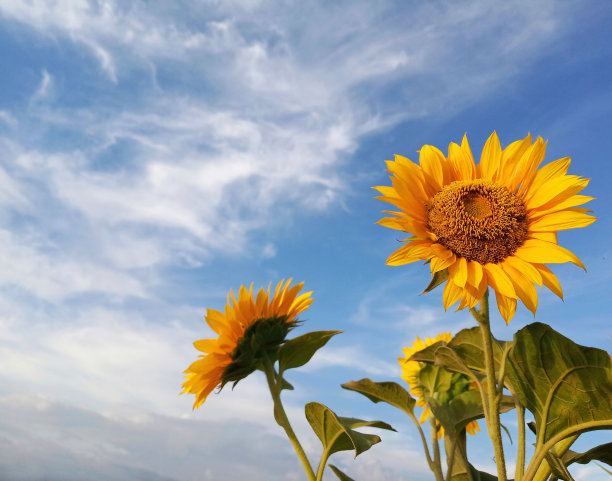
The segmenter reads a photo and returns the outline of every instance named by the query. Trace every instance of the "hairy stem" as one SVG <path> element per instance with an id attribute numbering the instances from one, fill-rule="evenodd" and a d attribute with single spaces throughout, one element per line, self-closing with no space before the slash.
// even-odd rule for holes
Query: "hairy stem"
<path id="1" fill-rule="evenodd" d="M 501 433 L 499 413 L 499 399 L 496 381 L 495 367 L 489 317 L 488 289 L 480 302 L 480 307 L 479 312 L 472 308 L 470 311 L 478 322 L 482 336 L 485 359 L 485 364 L 487 383 L 487 404 L 484 408 L 485 418 L 487 425 L 489 436 L 492 440 L 497 468 L 498 478 L 499 481 L 506 481 L 507 479 L 504 454 Z M 500 393 L 503 389 L 503 385 L 500 385 Z"/>
<path id="2" fill-rule="evenodd" d="M 514 397 L 517 415 L 518 429 L 518 435 L 517 458 L 515 472 L 515 481 L 522 481 L 524 473 L 525 465 L 525 408 L 520 403 L 516 397 Z"/>
<path id="3" fill-rule="evenodd" d="M 274 405 L 274 416 L 277 424 L 283 428 L 293 447 L 305 471 L 309 481 L 317 481 L 311 465 L 297 437 L 294 432 L 288 419 L 280 398 L 281 387 L 281 383 L 276 374 L 273 363 L 268 359 L 264 364 L 264 370 Z"/>
<path id="4" fill-rule="evenodd" d="M 444 481 L 441 463 L 440 451 L 438 439 L 438 430 L 437 423 L 434 417 L 430 415 L 430 429 L 432 444 L 433 454 L 434 456 L 433 465 L 431 468 L 435 475 L 436 481 Z"/>

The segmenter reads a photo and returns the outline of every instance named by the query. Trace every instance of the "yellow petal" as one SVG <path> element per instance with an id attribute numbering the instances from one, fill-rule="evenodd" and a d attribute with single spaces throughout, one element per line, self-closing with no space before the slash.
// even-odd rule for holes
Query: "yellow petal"
<path id="1" fill-rule="evenodd" d="M 461 297 L 462 289 L 456 286 L 453 282 L 449 280 L 446 284 L 444 289 L 443 296 L 443 301 L 444 309 L 446 310 L 452 305 L 456 303 Z"/>
<path id="2" fill-rule="evenodd" d="M 488 283 L 498 292 L 509 298 L 517 298 L 512 284 L 509 278 L 498 264 L 488 263 L 483 266 L 487 275 Z"/>
<path id="3" fill-rule="evenodd" d="M 511 188 L 512 182 L 513 179 L 519 166 L 520 161 L 523 155 L 531 145 L 531 134 L 528 134 L 526 138 L 514 142 L 509 145 L 503 150 L 500 172 L 498 176 L 498 181 L 509 188 Z"/>
<path id="4" fill-rule="evenodd" d="M 467 282 L 474 287 L 478 287 L 480 284 L 483 277 L 483 270 L 482 266 L 479 262 L 473 261 L 468 261 L 468 275 Z"/>
<path id="5" fill-rule="evenodd" d="M 218 346 L 217 339 L 203 339 L 194 342 L 193 344 L 196 349 L 202 352 L 206 353 L 210 353 L 216 350 Z"/>
<path id="6" fill-rule="evenodd" d="M 496 298 L 499 311 L 502 316 L 508 325 L 514 315 L 516 310 L 517 302 L 516 298 L 510 298 L 503 295 L 496 291 Z"/>
<path id="7" fill-rule="evenodd" d="M 518 188 L 518 194 L 523 195 L 530 187 L 539 166 L 545 156 L 546 147 L 547 143 L 539 136 L 534 143 L 523 155 L 520 161 L 514 178 L 511 185 L 511 190 Z"/>
<path id="8" fill-rule="evenodd" d="M 571 262 L 580 267 L 586 270 L 584 265 L 577 256 L 570 251 L 556 244 L 537 239 L 528 239 L 515 253 L 516 256 L 528 262 L 535 263 L 560 263 Z"/>
<path id="9" fill-rule="evenodd" d="M 568 171 L 571 161 L 571 157 L 565 157 L 549 163 L 540 168 L 535 175 L 529 190 L 534 191 L 538 189 L 551 179 L 558 177 L 564 176 Z"/>
<path id="10" fill-rule="evenodd" d="M 582 179 L 577 176 L 565 176 L 552 179 L 534 191 L 532 195 L 526 199 L 525 206 L 528 210 L 532 210 L 541 206 L 547 203 L 564 192 L 570 189 L 572 194 L 573 194 L 582 190 L 588 185 L 590 179 Z"/>
<path id="11" fill-rule="evenodd" d="M 585 227 L 593 223 L 598 218 L 579 212 L 567 210 L 546 215 L 534 221 L 529 224 L 529 231 L 541 232 L 552 231 L 557 231 Z"/>
<path id="12" fill-rule="evenodd" d="M 568 198 L 562 199 L 558 199 L 558 196 L 542 206 L 529 212 L 529 218 L 532 220 L 551 213 L 582 205 L 595 199 L 594 197 L 582 195 L 577 195 L 571 194 Z"/>
<path id="13" fill-rule="evenodd" d="M 523 260 L 515 256 L 510 256 L 503 261 L 510 265 L 523 274 L 529 281 L 534 283 L 541 287 L 542 285 L 542 277 L 540 273 L 536 267 L 530 263 Z"/>
<path id="14" fill-rule="evenodd" d="M 525 306 L 535 315 L 538 303 L 538 295 L 533 283 L 527 279 L 517 270 L 508 263 L 503 261 L 501 264 L 502 268 L 506 273 L 512 282 L 514 287 L 515 291 Z"/>
<path id="15" fill-rule="evenodd" d="M 560 283 L 556 277 L 548 267 L 542 264 L 534 264 L 534 267 L 536 267 L 541 275 L 544 285 L 550 289 L 554 293 L 563 300 L 563 294 L 562 289 Z"/>
<path id="16" fill-rule="evenodd" d="M 443 164 L 447 161 L 440 150 L 433 146 L 429 145 L 425 145 L 421 148 L 420 153 L 419 162 L 425 174 L 425 178 L 431 186 L 434 193 L 440 191 L 444 183 L 444 173 Z"/>
<path id="17" fill-rule="evenodd" d="M 431 273 L 433 274 L 447 268 L 451 265 L 456 262 L 456 258 L 453 253 L 451 257 L 444 259 L 437 257 L 432 257 L 430 265 Z"/>
<path id="18" fill-rule="evenodd" d="M 467 266 L 467 262 L 465 258 L 459 257 L 456 262 L 449 266 L 449 272 L 450 278 L 458 287 L 463 288 L 467 281 L 468 273 Z"/>
<path id="19" fill-rule="evenodd" d="M 484 144 L 480 162 L 478 166 L 481 178 L 493 180 L 499 168 L 502 154 L 500 142 L 495 130 Z"/>
<path id="20" fill-rule="evenodd" d="M 411 241 L 401 247 L 392 254 L 389 257 L 386 262 L 387 265 L 401 265 L 413 262 L 417 260 L 424 260 L 429 259 L 432 255 L 430 251 L 431 241 Z"/>
<path id="21" fill-rule="evenodd" d="M 223 313 L 213 309 L 207 309 L 206 317 L 206 321 L 212 330 L 218 334 L 220 334 L 227 329 L 227 323 L 226 318 Z"/>

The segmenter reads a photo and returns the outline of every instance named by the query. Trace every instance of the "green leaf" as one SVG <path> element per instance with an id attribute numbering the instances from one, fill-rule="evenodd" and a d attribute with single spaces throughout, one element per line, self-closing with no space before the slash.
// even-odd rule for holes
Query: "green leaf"
<path id="1" fill-rule="evenodd" d="M 562 460 L 551 451 L 545 454 L 545 458 L 550 468 L 551 472 L 556 478 L 561 479 L 565 481 L 575 481 L 567 469 L 566 465 L 564 464 Z"/>
<path id="2" fill-rule="evenodd" d="M 280 379 L 281 386 L 281 390 L 294 390 L 294 389 L 293 385 L 292 385 L 281 376 Z"/>
<path id="3" fill-rule="evenodd" d="M 591 461 L 600 461 L 612 466 L 612 443 L 607 443 L 591 449 L 583 453 L 578 453 L 571 450 L 568 450 L 562 458 L 564 463 L 568 466 L 573 463 L 587 464 Z"/>
<path id="4" fill-rule="evenodd" d="M 475 468 L 470 463 L 470 468 L 472 476 L 473 481 L 498 481 L 497 477 L 489 473 L 482 471 L 480 471 Z"/>
<path id="5" fill-rule="evenodd" d="M 449 273 L 448 269 L 444 269 L 441 271 L 439 271 L 433 274 L 430 282 L 423 292 L 420 294 L 422 295 L 431 291 L 441 284 L 445 282 L 449 277 Z"/>
<path id="6" fill-rule="evenodd" d="M 411 415 L 414 411 L 415 399 L 409 394 L 407 390 L 397 383 L 393 382 L 375 382 L 367 378 L 356 381 L 351 381 L 340 386 L 345 389 L 355 391 L 362 394 L 375 403 L 381 402 L 385 402 Z"/>
<path id="7" fill-rule="evenodd" d="M 469 328 L 458 332 L 449 343 L 439 341 L 412 355 L 409 360 L 436 364 L 442 366 L 451 371 L 458 372 L 469 375 L 471 371 L 479 374 L 485 372 L 484 352 L 480 327 Z M 493 338 L 493 349 L 496 372 L 499 372 L 505 351 L 511 348 L 512 343 Z"/>
<path id="8" fill-rule="evenodd" d="M 329 466 L 336 475 L 341 481 L 355 481 L 355 480 L 344 473 L 339 469 L 335 466 L 330 464 Z"/>
<path id="9" fill-rule="evenodd" d="M 576 434 L 595 429 L 612 429 L 612 365 L 610 355 L 603 350 L 581 346 L 553 330 L 549 325 L 534 322 L 517 332 L 508 359 L 507 372 L 515 392 L 521 403 L 534 415 L 537 428 L 537 444 L 541 445 L 560 433 Z"/>
<path id="10" fill-rule="evenodd" d="M 316 435 L 317 435 L 322 443 L 325 452 L 329 455 L 339 451 L 350 450 L 354 450 L 356 456 L 367 450 L 373 445 L 381 441 L 380 437 L 376 435 L 361 433 L 353 429 L 357 427 L 380 427 L 384 429 L 394 429 L 387 424 L 380 421 L 364 421 L 359 419 L 338 417 L 332 410 L 322 404 L 314 402 L 311 402 L 305 405 L 305 411 L 306 417 Z"/>
<path id="11" fill-rule="evenodd" d="M 279 348 L 279 373 L 288 369 L 300 367 L 308 362 L 318 349 L 322 348 L 331 338 L 342 331 L 318 331 L 310 332 L 287 341 Z"/>
<path id="12" fill-rule="evenodd" d="M 456 437 L 470 422 L 484 418 L 484 413 L 481 401 L 481 396 L 479 392 L 471 390 L 454 396 L 449 402 L 443 403 L 434 398 L 427 399 L 427 401 L 434 415 L 442 425 L 450 437 Z M 514 400 L 509 396 L 504 396 L 500 405 L 500 413 L 506 412 L 515 408 Z"/>

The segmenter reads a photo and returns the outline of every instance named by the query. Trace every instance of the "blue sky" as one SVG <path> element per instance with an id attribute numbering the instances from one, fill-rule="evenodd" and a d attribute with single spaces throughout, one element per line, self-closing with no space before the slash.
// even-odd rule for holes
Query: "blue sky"
<path id="1" fill-rule="evenodd" d="M 256 287 L 290 277 L 303 281 L 315 299 L 300 330 L 343 329 L 305 370 L 292 374 L 296 390 L 285 397 L 289 413 L 313 458 L 319 449 L 304 420 L 303 403 L 317 399 L 343 415 L 390 420 L 400 433 L 383 435 L 383 443 L 356 460 L 341 455 L 334 461 L 357 479 L 430 480 L 413 427 L 401 415 L 340 389 L 339 384 L 362 377 L 399 381 L 398 355 L 416 338 L 474 325 L 468 313 L 443 312 L 440 292 L 419 296 L 429 277 L 424 266 L 387 267 L 383 261 L 397 246 L 398 234 L 375 224 L 383 208 L 371 186 L 388 184 L 384 161 L 397 153 L 413 158 L 424 143 L 444 149 L 467 133 L 475 153 L 494 129 L 504 145 L 529 133 L 548 139 L 547 160 L 572 156 L 570 173 L 593 178 L 585 193 L 598 198 L 590 205 L 600 219 L 589 228 L 561 233 L 559 241 L 585 261 L 587 273 L 573 266 L 553 266 L 565 290 L 564 302 L 542 291 L 537 318 L 580 343 L 610 350 L 612 339 L 608 314 L 612 225 L 606 207 L 612 203 L 610 157 L 612 46 L 612 6 L 606 1 L 433 2 L 277 1 L 2 0 L 0 8 L 0 312 L 0 478 L 15 480 L 126 480 L 301 479 L 300 466 L 273 421 L 263 377 L 256 375 L 208 400 L 202 408 L 192 413 L 192 397 L 178 396 L 184 368 L 198 355 L 190 342 L 211 335 L 203 321 L 204 308 L 223 309 L 226 291 L 254 281 Z M 498 316 L 493 319 L 495 335 L 506 339 L 534 318 L 522 305 L 508 328 Z M 483 437 L 472 442 L 477 466 L 493 468 Z M 575 468 L 576 480 L 605 479 L 597 467 Z"/>

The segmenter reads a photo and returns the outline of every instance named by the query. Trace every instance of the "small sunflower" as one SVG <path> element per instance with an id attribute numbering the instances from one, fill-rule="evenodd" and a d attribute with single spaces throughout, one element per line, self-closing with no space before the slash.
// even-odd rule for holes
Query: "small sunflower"
<path id="1" fill-rule="evenodd" d="M 451 332 L 445 332 L 437 335 L 435 338 L 427 338 L 423 342 L 418 336 L 411 347 L 403 348 L 404 358 L 398 358 L 402 372 L 402 379 L 409 384 L 411 394 L 416 397 L 416 405 L 424 409 L 419 420 L 421 424 L 433 415 L 426 399 L 427 395 L 431 394 L 447 401 L 451 400 L 453 396 L 465 391 L 474 389 L 474 385 L 467 376 L 459 373 L 453 373 L 449 384 L 443 388 L 440 386 L 436 386 L 435 392 L 426 394 L 421 380 L 421 376 L 425 370 L 430 369 L 444 369 L 443 368 L 416 361 L 409 361 L 410 357 L 417 352 L 439 341 L 444 341 L 448 343 L 452 340 Z M 474 435 L 480 430 L 477 421 L 471 421 L 465 428 L 469 434 Z M 439 425 L 438 438 L 442 437 L 444 433 L 444 428 Z"/>
<path id="2" fill-rule="evenodd" d="M 204 354 L 187 368 L 182 393 L 196 394 L 194 409 L 200 406 L 217 386 L 221 388 L 228 382 L 236 383 L 260 367 L 262 360 L 266 357 L 275 356 L 277 349 L 284 341 L 287 334 L 297 323 L 296 316 L 307 309 L 313 301 L 309 292 L 298 295 L 303 287 L 303 283 L 290 287 L 291 279 L 286 282 L 280 281 L 271 297 L 270 284 L 267 290 L 261 288 L 255 298 L 252 285 L 248 288 L 240 286 L 238 301 L 230 289 L 224 313 L 213 309 L 207 309 L 206 321 L 212 330 L 218 334 L 218 338 L 198 340 L 193 345 Z"/>
<path id="3" fill-rule="evenodd" d="M 476 306 L 490 285 L 495 292 L 499 311 L 507 324 L 514 315 L 518 298 L 535 315 L 538 297 L 534 284 L 547 287 L 562 299 L 563 294 L 559 281 L 545 264 L 570 262 L 585 267 L 575 254 L 557 244 L 557 231 L 588 226 L 597 219 L 587 214 L 590 210 L 580 207 L 594 198 L 577 194 L 587 186 L 589 179 L 567 174 L 570 163 L 569 156 L 540 167 L 545 155 L 546 143 L 539 137 L 532 143 L 531 135 L 512 143 L 502 150 L 497 135 L 494 131 L 485 144 L 479 164 L 475 164 L 466 135 L 460 144 L 450 143 L 447 158 L 434 146 L 424 145 L 420 151 L 419 165 L 399 155 L 387 163 L 391 176 L 392 186 L 374 187 L 383 195 L 376 198 L 395 205 L 401 211 L 384 211 L 392 216 L 381 219 L 378 224 L 414 235 L 387 259 L 387 265 L 401 265 L 421 260 L 429 261 L 432 275 L 444 271 L 449 273 L 443 294 L 443 302 L 445 309 L 459 301 L 458 310 Z"/>

